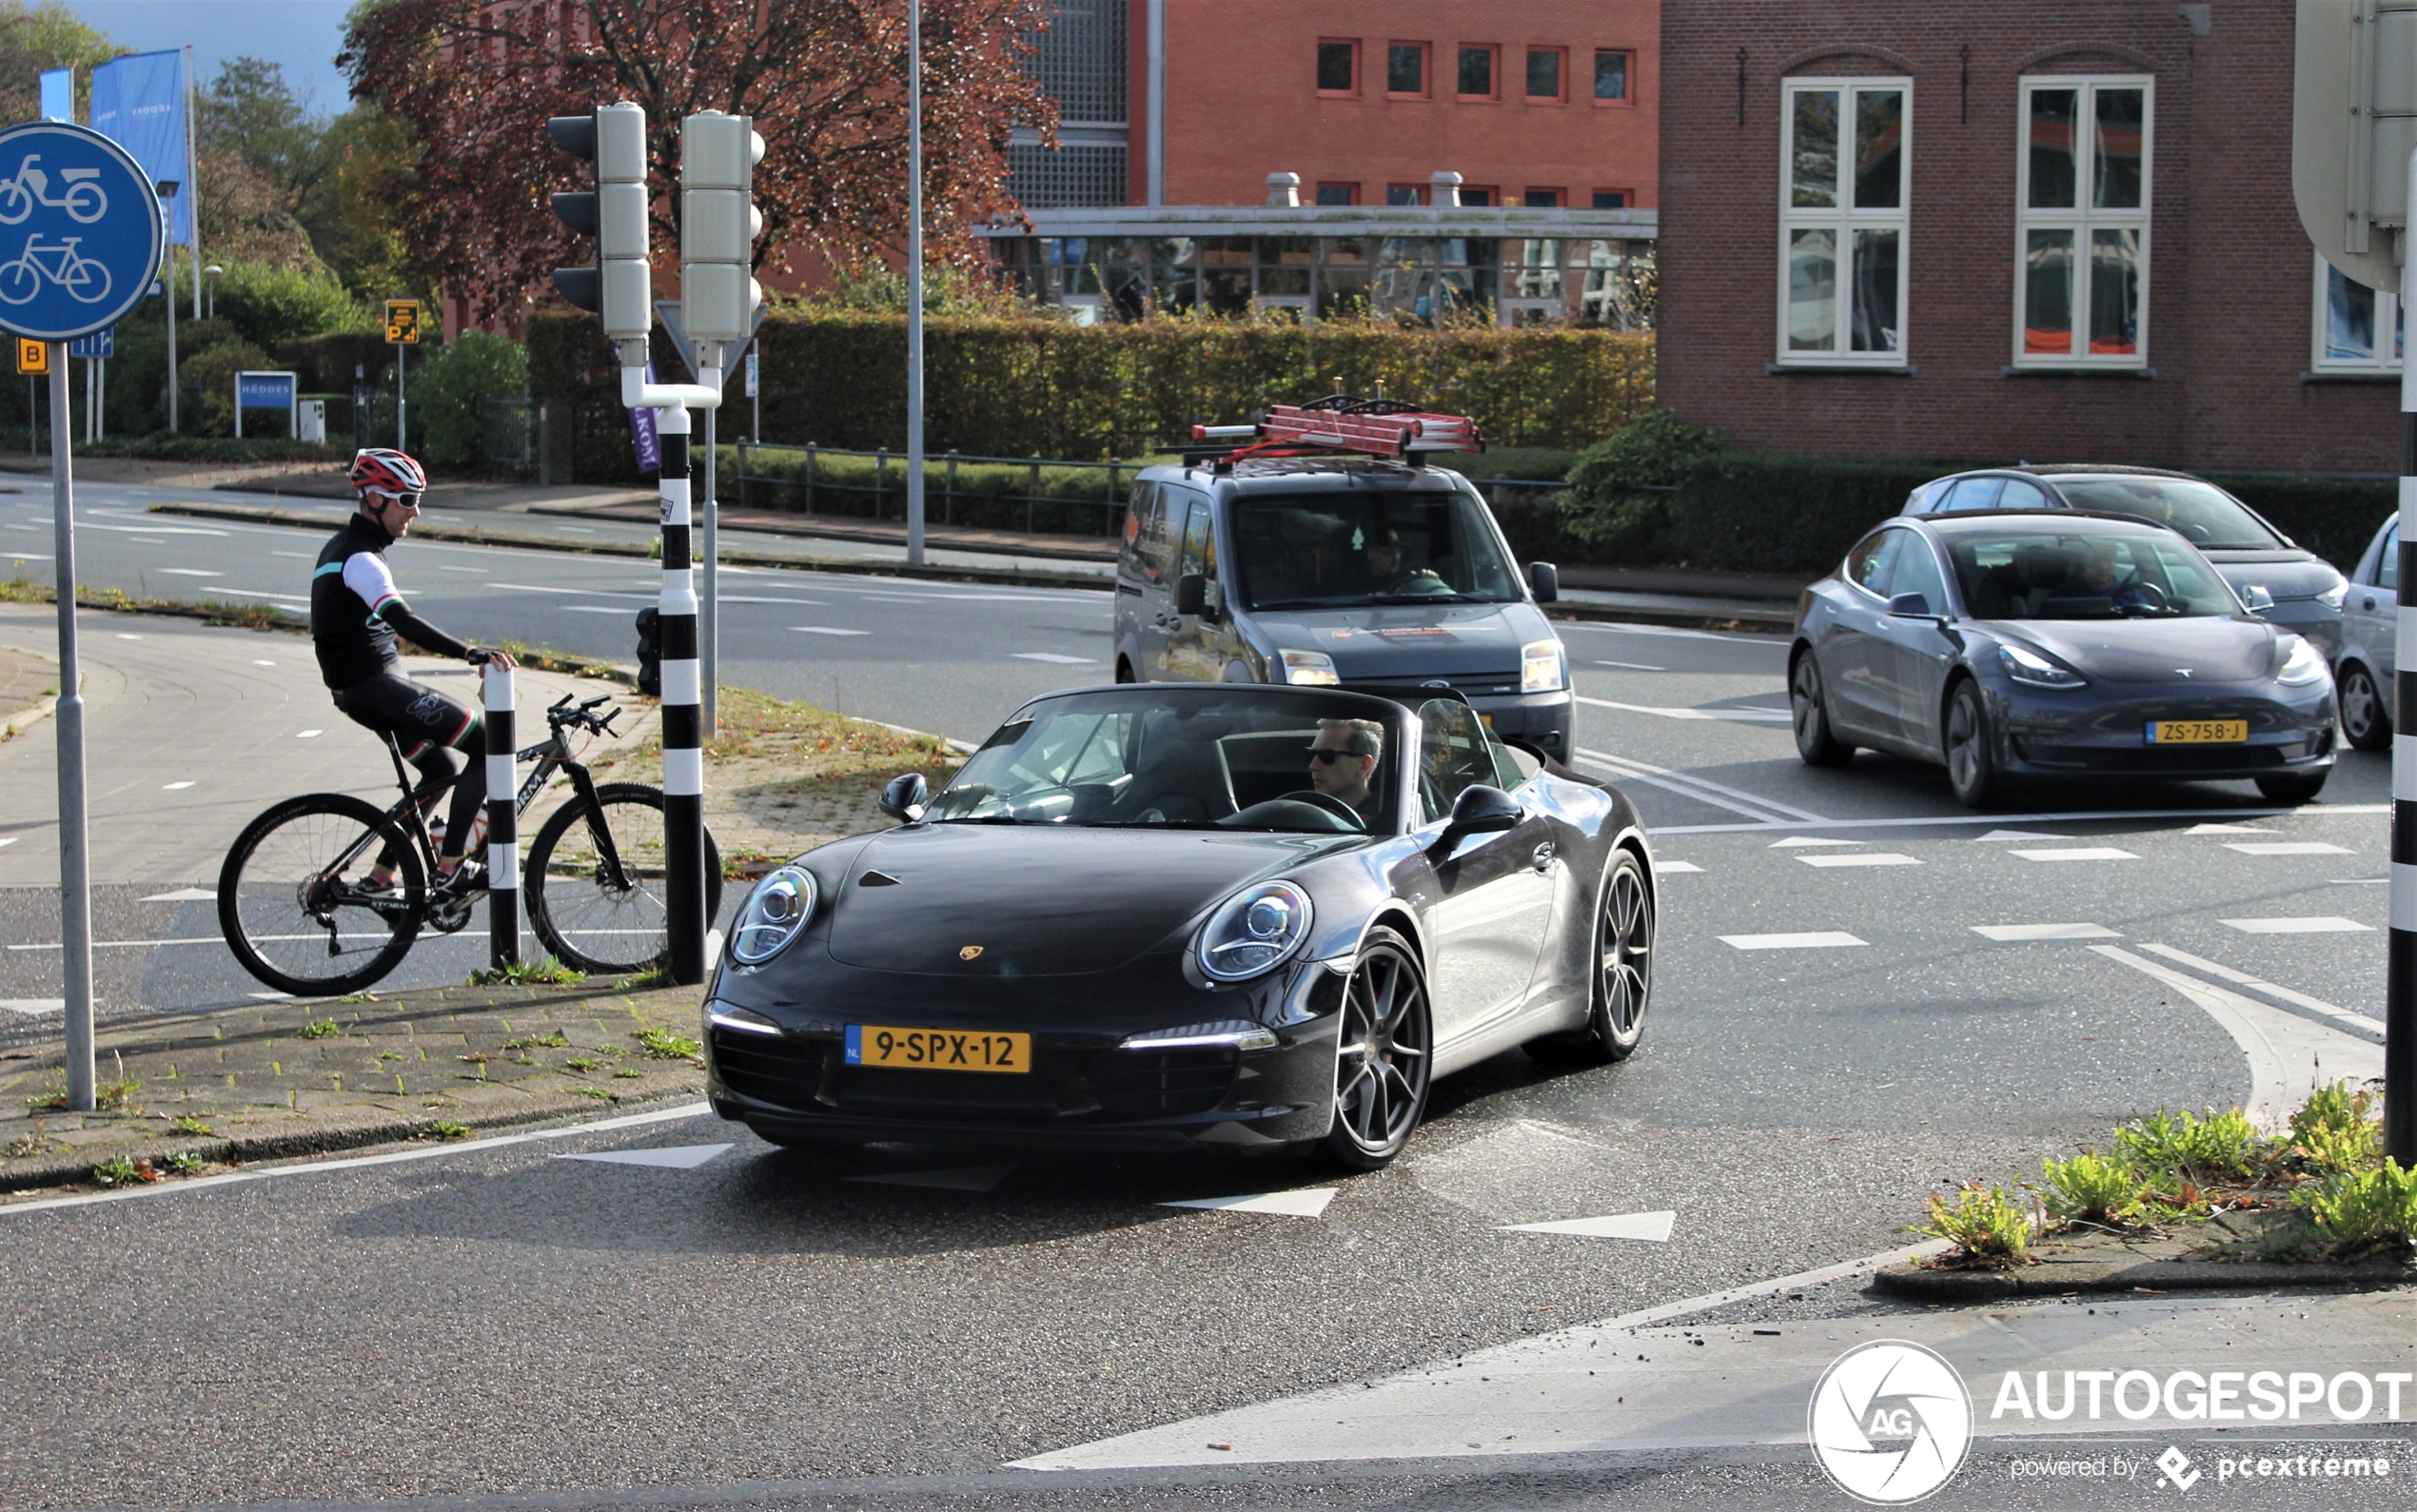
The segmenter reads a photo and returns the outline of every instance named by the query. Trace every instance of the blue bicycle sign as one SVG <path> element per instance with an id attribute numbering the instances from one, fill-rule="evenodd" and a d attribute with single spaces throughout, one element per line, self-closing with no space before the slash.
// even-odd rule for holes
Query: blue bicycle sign
<path id="1" fill-rule="evenodd" d="M 160 201 L 140 168 L 119 145 L 100 133 L 66 123 L 41 121 L 0 129 L 0 329 L 35 341 L 66 341 L 105 329 L 131 311 L 158 276 L 166 231 Z"/>

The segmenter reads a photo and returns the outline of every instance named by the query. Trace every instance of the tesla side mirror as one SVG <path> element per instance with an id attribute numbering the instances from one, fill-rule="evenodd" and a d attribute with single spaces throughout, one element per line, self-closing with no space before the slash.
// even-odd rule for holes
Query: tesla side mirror
<path id="1" fill-rule="evenodd" d="M 1557 566 L 1551 562 L 1534 561 L 1529 564 L 1528 574 L 1535 600 L 1541 604 L 1557 602 L 1559 594 Z"/>
<path id="2" fill-rule="evenodd" d="M 1525 815 L 1517 800 L 1501 789 L 1482 784 L 1471 784 L 1456 797 L 1446 827 L 1436 842 L 1434 853 L 1438 857 L 1448 855 L 1463 838 L 1474 834 L 1502 833 L 1517 827 Z"/>
<path id="3" fill-rule="evenodd" d="M 2241 589 L 2244 606 L 2252 614 L 2262 614 L 2274 606 L 2274 599 L 2270 590 L 2265 585 L 2250 584 Z"/>
<path id="4" fill-rule="evenodd" d="M 1896 595 L 1890 599 L 1886 612 L 1892 617 L 1908 618 L 1936 618 L 1925 595 L 1917 592 L 1910 592 Z"/>
<path id="5" fill-rule="evenodd" d="M 1206 613 L 1208 579 L 1203 574 L 1186 574 L 1178 579 L 1175 596 L 1175 612 L 1180 616 L 1200 616 Z"/>
<path id="6" fill-rule="evenodd" d="M 927 781 L 921 773 L 908 773 L 893 779 L 883 791 L 879 805 L 884 814 L 902 822 L 911 824 L 920 822 L 928 808 L 929 793 Z"/>

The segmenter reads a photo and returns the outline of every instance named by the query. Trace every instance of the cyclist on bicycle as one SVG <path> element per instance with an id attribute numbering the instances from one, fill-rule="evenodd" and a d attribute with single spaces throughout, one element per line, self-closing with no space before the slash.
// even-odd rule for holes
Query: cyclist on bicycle
<path id="1" fill-rule="evenodd" d="M 482 723 L 479 712 L 412 680 L 399 669 L 398 635 L 437 655 L 461 658 L 475 665 L 515 665 L 508 654 L 468 645 L 413 613 L 402 597 L 383 554 L 416 519 L 427 480 L 420 463 L 400 450 L 368 449 L 358 452 L 347 476 L 358 491 L 359 510 L 321 551 L 311 582 L 311 624 L 316 656 L 337 709 L 374 733 L 392 736 L 422 777 L 416 791 L 426 805 L 450 783 L 453 800 L 438 860 L 440 892 L 450 892 L 476 876 L 477 866 L 463 867 L 463 851 L 486 794 Z M 392 885 L 394 861 L 387 855 L 368 874 L 373 886 Z"/>

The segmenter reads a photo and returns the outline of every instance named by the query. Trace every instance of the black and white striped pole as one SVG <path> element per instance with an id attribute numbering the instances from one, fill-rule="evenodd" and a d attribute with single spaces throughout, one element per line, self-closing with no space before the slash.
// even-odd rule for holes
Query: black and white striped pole
<path id="1" fill-rule="evenodd" d="M 516 694 L 513 669 L 489 663 L 483 668 L 484 755 L 486 780 L 488 901 L 492 966 L 498 971 L 520 961 L 522 916 L 516 832 Z"/>
<path id="2" fill-rule="evenodd" d="M 694 984 L 704 981 L 706 938 L 700 689 L 698 633 L 698 602 L 693 586 L 689 412 L 677 403 L 658 409 L 662 583 L 659 593 L 660 700 L 666 862 L 665 899 L 671 975 L 674 983 Z"/>
<path id="3" fill-rule="evenodd" d="M 2417 1166 L 2417 738 L 2408 721 L 2417 715 L 2417 540 L 2411 537 L 2417 522 L 2417 362 L 2405 361 L 2402 386 L 2402 472 L 2399 487 L 2400 531 L 2398 575 L 2388 956 L 2385 1124 L 2387 1153 L 2405 1169 Z M 2417 289 L 2417 225 L 2403 230 L 2402 309 L 2409 309 Z M 2417 152 L 2411 152 L 2407 184 L 2417 194 Z"/>

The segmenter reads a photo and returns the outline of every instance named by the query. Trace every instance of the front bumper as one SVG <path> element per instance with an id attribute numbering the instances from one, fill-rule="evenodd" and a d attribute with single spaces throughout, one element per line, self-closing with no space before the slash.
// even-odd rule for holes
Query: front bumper
<path id="1" fill-rule="evenodd" d="M 2004 682 L 1989 689 L 2003 772 L 2034 776 L 2118 776 L 2195 780 L 2232 780 L 2329 769 L 2335 757 L 2335 706 L 2329 678 L 2301 691 L 2267 683 L 2180 689 L 2162 684 L 2131 690 L 2104 683 L 2077 690 L 2034 690 Z M 2147 740 L 2147 727 L 2154 720 L 2247 720 L 2250 735 L 2246 743 L 2159 745 Z"/>
<path id="2" fill-rule="evenodd" d="M 768 989 L 773 971 L 724 980 L 704 1008 L 708 1095 L 717 1114 L 790 1139 L 1003 1144 L 1038 1148 L 1216 1149 L 1248 1153 L 1289 1149 L 1322 1137 L 1330 1129 L 1342 975 L 1315 963 L 1295 963 L 1261 982 L 1216 993 L 1193 988 L 1164 959 L 1096 976 L 976 984 L 852 970 L 824 960 L 814 968 L 813 1007 Z M 1024 1031 L 1032 1034 L 1032 1068 L 1023 1075 L 905 1070 L 847 1065 L 844 1033 L 849 1023 L 947 1030 Z M 1130 1034 L 1233 1018 L 1266 1025 L 1279 1043 L 1264 1051 L 1211 1047 L 1129 1051 L 1120 1045 Z M 742 1007 L 781 1026 L 777 1034 L 737 1030 L 712 1022 L 716 1009 Z"/>
<path id="3" fill-rule="evenodd" d="M 1543 694 L 1469 697 L 1468 703 L 1499 736 L 1523 738 L 1557 758 L 1567 761 L 1572 752 L 1574 701 L 1570 690 Z"/>

